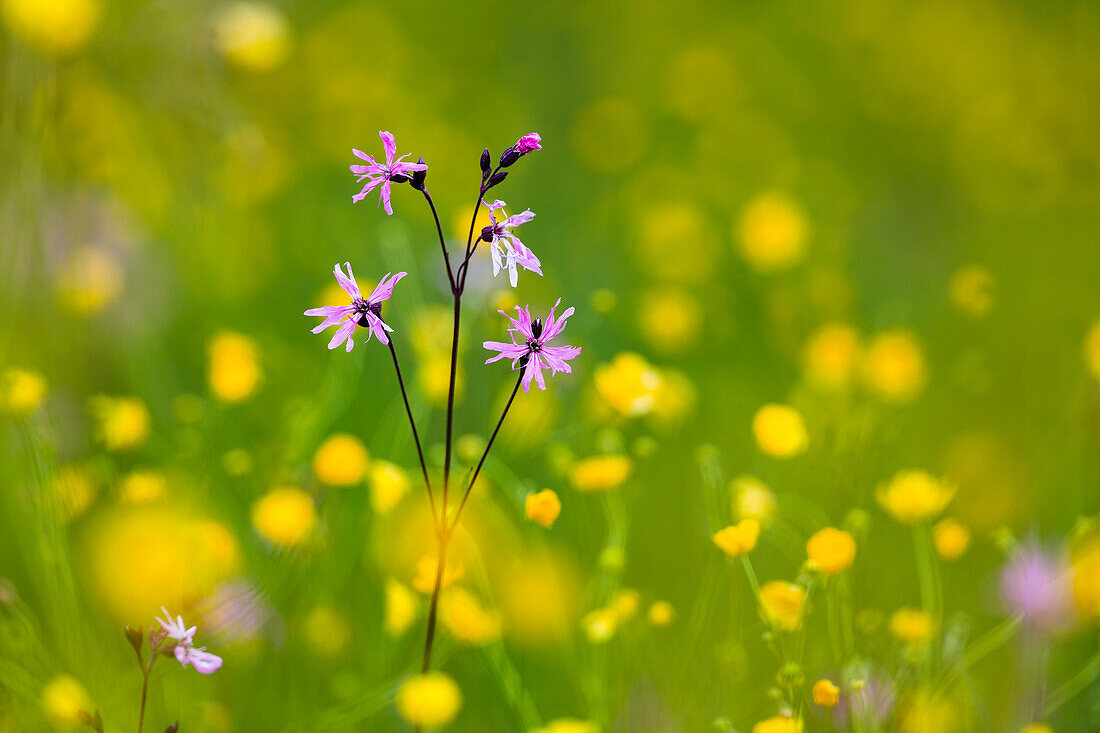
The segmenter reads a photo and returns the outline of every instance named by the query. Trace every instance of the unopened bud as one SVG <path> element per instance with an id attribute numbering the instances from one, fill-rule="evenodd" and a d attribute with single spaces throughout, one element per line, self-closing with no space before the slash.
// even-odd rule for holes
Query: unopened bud
<path id="1" fill-rule="evenodd" d="M 495 186 L 502 182 L 506 177 L 508 173 L 507 171 L 500 171 L 492 176 L 489 180 L 486 186 L 486 190 Z"/>
<path id="2" fill-rule="evenodd" d="M 399 184 L 408 182 L 411 180 L 409 176 L 405 174 L 393 174 L 388 177 L 390 182 Z"/>
<path id="3" fill-rule="evenodd" d="M 507 149 L 502 155 L 500 159 L 500 167 L 509 167 L 515 163 L 522 155 L 520 151 L 514 146 Z"/>
<path id="4" fill-rule="evenodd" d="M 179 726 L 178 721 L 172 723 L 165 729 L 164 733 L 175 733 L 179 730 Z"/>
<path id="5" fill-rule="evenodd" d="M 141 627 L 135 628 L 128 625 L 124 627 L 124 634 L 127 640 L 136 652 L 140 653 L 141 648 L 143 641 L 144 635 Z"/>
<path id="6" fill-rule="evenodd" d="M 480 161 L 480 166 L 483 173 L 483 178 L 487 176 L 490 170 L 491 164 L 491 159 L 489 150 L 486 147 L 481 154 Z"/>
<path id="7" fill-rule="evenodd" d="M 424 169 L 413 172 L 410 183 L 413 188 L 417 190 L 423 191 L 426 178 L 427 170 L 425 167 Z M 421 156 L 417 162 L 422 165 L 424 164 L 424 160 Z"/>
<path id="8" fill-rule="evenodd" d="M 483 228 L 480 238 L 484 241 L 491 242 L 493 237 L 494 230 L 494 226 L 490 225 Z"/>
<path id="9" fill-rule="evenodd" d="M 99 733 L 103 733 L 103 724 L 101 716 L 97 708 L 93 715 L 82 709 L 78 709 L 77 714 L 79 722 L 91 728 Z"/>

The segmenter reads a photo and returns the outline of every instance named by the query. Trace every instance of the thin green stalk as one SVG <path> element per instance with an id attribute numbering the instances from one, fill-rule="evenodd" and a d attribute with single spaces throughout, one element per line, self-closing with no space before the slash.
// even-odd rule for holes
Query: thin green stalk
<path id="1" fill-rule="evenodd" d="M 1073 698 L 1086 689 L 1100 676 L 1100 652 L 1097 652 L 1081 670 L 1053 692 L 1050 696 L 1047 704 L 1043 711 L 1042 718 L 1048 718 Z"/>

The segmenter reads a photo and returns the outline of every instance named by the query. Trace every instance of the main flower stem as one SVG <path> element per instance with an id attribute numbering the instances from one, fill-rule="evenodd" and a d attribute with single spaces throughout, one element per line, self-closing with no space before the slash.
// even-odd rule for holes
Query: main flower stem
<path id="1" fill-rule="evenodd" d="M 154 648 L 151 652 L 151 656 L 147 665 L 143 663 L 141 665 L 143 676 L 143 681 L 140 701 L 139 716 L 138 733 L 142 733 L 147 697 L 148 684 L 152 666 L 155 661 L 158 654 L 158 650 Z M 139 661 L 141 657 L 139 653 Z"/>
<path id="2" fill-rule="evenodd" d="M 412 412 L 395 348 L 392 333 L 389 337 L 389 348 L 394 365 L 397 378 L 403 399 L 417 451 L 429 499 L 433 520 L 438 528 L 440 520 L 436 507 L 434 497 L 418 432 Z"/>
<path id="3" fill-rule="evenodd" d="M 459 283 L 459 290 L 455 291 L 453 298 L 454 309 L 449 382 L 445 430 L 444 484 L 442 497 L 441 520 L 441 526 L 446 527 L 447 521 L 450 470 L 453 447 L 453 422 L 459 337 L 460 332 L 461 296 L 462 283 Z"/>

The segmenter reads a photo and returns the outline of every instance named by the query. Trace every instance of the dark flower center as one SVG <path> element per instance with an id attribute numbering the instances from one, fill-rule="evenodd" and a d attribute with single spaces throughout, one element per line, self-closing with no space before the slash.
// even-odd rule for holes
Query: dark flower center
<path id="1" fill-rule="evenodd" d="M 381 303 L 371 305 L 362 299 L 356 299 L 353 303 L 356 313 L 359 314 L 356 320 L 359 326 L 368 327 L 367 312 L 371 313 L 380 318 L 381 310 Z"/>

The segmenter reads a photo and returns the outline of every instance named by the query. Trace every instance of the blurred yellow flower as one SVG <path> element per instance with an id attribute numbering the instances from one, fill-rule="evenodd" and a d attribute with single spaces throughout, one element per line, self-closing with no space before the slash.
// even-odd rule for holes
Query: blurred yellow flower
<path id="1" fill-rule="evenodd" d="M 458 713 L 463 703 L 461 690 L 451 677 L 442 672 L 430 672 L 416 675 L 404 682 L 398 691 L 396 704 L 400 715 L 411 724 L 418 727 L 439 728 L 448 725 Z"/>
<path id="2" fill-rule="evenodd" d="M 760 195 L 750 201 L 743 210 L 738 226 L 738 240 L 741 254 L 756 271 L 767 274 L 787 270 L 800 262 L 804 256 L 808 229 L 805 217 L 800 208 L 786 196 L 780 193 L 771 192 Z"/>
<path id="3" fill-rule="evenodd" d="M 304 632 L 305 638 L 311 650 L 320 657 L 332 657 L 337 655 L 347 647 L 351 637 L 351 625 L 345 615 L 336 609 L 328 605 L 318 605 L 309 611 L 304 622 Z"/>
<path id="4" fill-rule="evenodd" d="M 839 701 L 839 688 L 828 679 L 820 679 L 812 686 L 812 695 L 814 703 L 820 706 L 827 707 L 834 707 Z"/>
<path id="5" fill-rule="evenodd" d="M 688 376 L 676 370 L 666 369 L 662 371 L 660 383 L 654 395 L 654 403 L 648 417 L 654 422 L 665 427 L 677 425 L 694 410 L 697 397 L 695 387 Z"/>
<path id="6" fill-rule="evenodd" d="M 922 610 L 909 607 L 902 607 L 895 611 L 890 617 L 888 626 L 891 634 L 897 639 L 907 646 L 920 646 L 929 643 L 937 632 L 936 624 L 930 615 Z"/>
<path id="7" fill-rule="evenodd" d="M 597 644 L 606 642 L 613 637 L 618 627 L 620 619 L 612 608 L 598 608 L 586 614 L 581 621 L 581 626 L 589 642 Z"/>
<path id="8" fill-rule="evenodd" d="M 406 471 L 402 468 L 386 461 L 376 459 L 371 462 L 370 475 L 370 500 L 373 511 L 380 516 L 386 516 L 396 507 L 408 492 L 411 485 L 410 479 Z"/>
<path id="9" fill-rule="evenodd" d="M 25 418 L 35 411 L 48 393 L 48 386 L 45 377 L 38 371 L 15 368 L 11 368 L 4 371 L 0 377 L 0 413 L 17 418 Z"/>
<path id="10" fill-rule="evenodd" d="M 632 474 L 633 464 L 629 457 L 617 454 L 608 454 L 590 457 L 575 462 L 570 469 L 570 480 L 575 490 L 586 493 L 617 489 Z"/>
<path id="11" fill-rule="evenodd" d="M 51 55 L 61 55 L 73 52 L 85 43 L 97 25 L 101 12 L 100 3 L 96 0 L 2 0 L 2 13 L 4 21 L 11 32 L 44 53 Z"/>
<path id="12" fill-rule="evenodd" d="M 759 722 L 753 726 L 752 733 L 802 733 L 803 729 L 803 723 L 802 719 L 794 717 L 790 712 L 784 712 L 772 717 Z"/>
<path id="13" fill-rule="evenodd" d="M 242 401 L 253 395 L 263 376 L 263 372 L 259 362 L 259 347 L 254 339 L 232 331 L 221 331 L 213 336 L 208 344 L 208 365 L 207 376 L 212 392 L 220 399 L 226 402 L 233 403 Z"/>
<path id="14" fill-rule="evenodd" d="M 97 492 L 97 486 L 88 470 L 79 464 L 63 464 L 57 471 L 53 477 L 51 483 L 53 494 L 57 502 L 57 510 L 62 521 L 67 522 L 83 514 L 90 505 Z"/>
<path id="15" fill-rule="evenodd" d="M 589 302 L 592 310 L 597 313 L 605 315 L 613 311 L 617 303 L 617 297 L 613 291 L 607 288 L 598 288 L 590 294 Z"/>
<path id="16" fill-rule="evenodd" d="M 136 397 L 115 397 L 104 395 L 96 395 L 89 400 L 89 407 L 96 424 L 96 433 L 100 440 L 109 451 L 121 451 L 136 448 L 144 443 L 149 434 L 151 419 L 148 410 L 143 402 Z"/>
<path id="17" fill-rule="evenodd" d="M 611 362 L 598 365 L 594 371 L 594 384 L 599 395 L 618 413 L 627 416 L 635 416 L 647 413 L 653 409 L 657 392 L 661 386 L 662 378 L 660 372 L 640 355 L 632 352 L 621 352 L 612 358 Z"/>
<path id="18" fill-rule="evenodd" d="M 794 631 L 801 627 L 806 599 L 806 594 L 803 588 L 795 584 L 777 580 L 764 583 L 760 589 L 762 608 L 762 615 L 776 628 L 783 631 Z"/>
<path id="19" fill-rule="evenodd" d="M 949 297 L 953 305 L 963 312 L 976 318 L 984 317 L 992 310 L 994 303 L 994 297 L 992 292 L 994 285 L 994 279 L 991 273 L 984 267 L 977 265 L 970 265 L 959 268 L 952 276 L 948 288 Z"/>
<path id="20" fill-rule="evenodd" d="M 730 488 L 732 499 L 732 514 L 735 519 L 754 519 L 764 527 L 774 515 L 777 507 L 777 502 L 774 494 L 760 479 L 749 475 L 741 475 L 731 481 Z"/>
<path id="21" fill-rule="evenodd" d="M 808 446 L 808 435 L 802 414 L 793 407 L 773 403 L 762 406 L 755 414 L 752 423 L 752 431 L 758 445 L 763 452 L 777 458 L 791 458 L 804 452 Z"/>
<path id="22" fill-rule="evenodd" d="M 313 472 L 320 482 L 329 486 L 346 487 L 357 485 L 363 481 L 370 467 L 369 453 L 360 439 L 347 433 L 336 433 L 327 438 L 316 451 L 313 458 Z"/>
<path id="23" fill-rule="evenodd" d="M 1100 380 L 1100 317 L 1093 324 L 1089 331 L 1085 341 L 1084 353 L 1087 366 L 1095 379 Z"/>
<path id="24" fill-rule="evenodd" d="M 615 594 L 608 605 L 608 607 L 616 616 L 620 622 L 628 620 L 634 617 L 638 610 L 640 603 L 640 595 L 637 590 L 630 588 L 620 588 Z"/>
<path id="25" fill-rule="evenodd" d="M 434 552 L 422 556 L 417 562 L 412 585 L 419 592 L 426 595 L 432 593 L 434 589 L 435 579 L 438 568 L 438 557 Z M 465 573 L 462 564 L 453 557 L 447 557 L 441 581 L 441 588 L 446 588 L 464 577 Z"/>
<path id="26" fill-rule="evenodd" d="M 417 375 L 418 384 L 422 393 L 433 406 L 442 408 L 446 405 L 448 396 L 450 379 L 450 361 L 449 352 L 445 353 L 434 352 L 423 356 Z M 460 363 L 456 368 L 455 395 L 456 403 L 460 398 L 464 389 L 464 371 Z"/>
<path id="27" fill-rule="evenodd" d="M 561 509 L 560 499 L 552 489 L 545 489 L 536 493 L 529 494 L 525 500 L 525 514 L 528 519 L 538 523 L 547 528 L 551 527 L 559 516 Z"/>
<path id="28" fill-rule="evenodd" d="M 1049 725 L 1045 723 L 1032 723 L 1020 729 L 1019 733 L 1054 733 L 1054 729 Z"/>
<path id="29" fill-rule="evenodd" d="M 968 529 L 953 518 L 947 517 L 936 523 L 933 528 L 933 537 L 936 550 L 940 557 L 945 560 L 954 560 L 961 556 L 966 550 L 970 541 L 970 533 Z"/>
<path id="30" fill-rule="evenodd" d="M 654 278 L 663 282 L 671 281 L 686 284 L 697 284 L 708 280 L 713 276 L 715 262 L 718 252 L 718 241 L 708 220 L 697 204 L 685 201 L 666 201 L 647 206 L 639 212 L 637 219 L 640 226 L 639 246 L 637 253 L 641 263 Z M 690 245 L 690 256 L 673 256 L 684 249 L 686 243 Z"/>
<path id="31" fill-rule="evenodd" d="M 73 252 L 64 268 L 56 276 L 56 286 L 59 303 L 64 310 L 78 316 L 87 316 L 97 313 L 111 305 L 120 293 L 124 277 L 123 269 L 116 255 L 100 247 L 85 244 Z M 53 0 L 49 0 L 49 4 L 54 4 Z"/>
<path id="32" fill-rule="evenodd" d="M 545 726 L 534 730 L 530 733 L 600 733 L 600 729 L 599 725 L 593 722 L 572 718 L 558 718 L 548 722 Z"/>
<path id="33" fill-rule="evenodd" d="M 803 367 L 807 381 L 820 389 L 832 391 L 844 390 L 850 386 L 859 364 L 861 353 L 860 337 L 858 331 L 848 324 L 836 323 L 823 326 L 810 337 L 803 350 Z"/>
<path id="34" fill-rule="evenodd" d="M 248 71 L 261 72 L 269 71 L 283 64 L 289 55 L 291 46 L 290 31 L 284 14 L 278 7 L 258 2 L 238 2 L 225 9 L 215 21 L 214 31 L 217 47 L 230 63 Z"/>
<path id="35" fill-rule="evenodd" d="M 118 498 L 121 503 L 136 504 L 158 501 L 167 496 L 167 479 L 162 472 L 154 470 L 136 470 L 123 477 L 118 486 Z"/>
<path id="36" fill-rule="evenodd" d="M 945 696 L 921 690 L 902 709 L 900 730 L 904 733 L 952 733 L 960 729 L 962 722 L 958 710 L 953 702 Z"/>
<path id="37" fill-rule="evenodd" d="M 253 525 L 259 534 L 276 545 L 294 547 L 302 544 L 311 534 L 316 523 L 316 511 L 312 497 L 304 491 L 296 487 L 287 485 L 274 488 L 253 503 L 251 513 Z"/>
<path id="38" fill-rule="evenodd" d="M 573 128 L 572 145 L 579 158 L 593 169 L 606 174 L 623 170 L 635 163 L 648 144 L 648 133 L 643 115 L 635 104 L 628 99 L 617 97 L 606 97 L 595 101 L 579 112 Z"/>
<path id="39" fill-rule="evenodd" d="M 53 726 L 67 728 L 74 727 L 82 723 L 81 712 L 92 713 L 94 708 L 91 698 L 78 680 L 67 674 L 59 674 L 50 679 L 41 690 L 41 705 L 46 717 Z"/>
<path id="40" fill-rule="evenodd" d="M 562 641 L 575 628 L 580 600 L 582 583 L 578 572 L 572 564 L 554 555 L 535 555 L 524 557 L 502 569 L 502 575 L 494 584 L 498 602 L 505 619 L 505 632 L 512 639 L 527 646 L 544 646 Z"/>
<path id="41" fill-rule="evenodd" d="M 502 627 L 501 615 L 497 612 L 487 609 L 475 595 L 461 586 L 453 586 L 441 594 L 439 611 L 440 622 L 451 637 L 468 645 L 479 646 L 492 642 L 500 638 Z"/>
<path id="42" fill-rule="evenodd" d="M 384 589 L 385 602 L 384 619 L 384 628 L 387 634 L 394 636 L 400 636 L 408 629 L 417 616 L 419 601 L 414 591 L 394 578 L 387 578 Z"/>
<path id="43" fill-rule="evenodd" d="M 663 600 L 657 600 L 652 603 L 649 608 L 647 614 L 647 618 L 650 624 L 658 628 L 665 627 L 671 624 L 675 618 L 675 610 L 670 602 Z"/>
<path id="44" fill-rule="evenodd" d="M 736 557 L 751 551 L 756 545 L 760 530 L 760 524 L 756 519 L 743 519 L 735 525 L 728 526 L 715 533 L 712 538 L 713 542 L 729 556 Z"/>
<path id="45" fill-rule="evenodd" d="M 871 390 L 885 401 L 895 403 L 906 403 L 916 398 L 924 388 L 927 378 L 924 354 L 914 336 L 907 331 L 888 331 L 875 335 L 864 353 L 861 371 L 864 381 Z"/>
<path id="46" fill-rule="evenodd" d="M 83 540 L 82 557 L 86 561 L 88 584 L 116 620 L 127 623 L 157 615 L 161 606 L 182 609 L 212 595 L 218 586 L 239 572 L 240 554 L 236 538 L 225 525 L 197 514 L 185 507 L 159 503 L 126 505 L 96 514 Z"/>
<path id="47" fill-rule="evenodd" d="M 643 294 L 640 301 L 638 315 L 638 327 L 642 334 L 655 348 L 672 353 L 683 351 L 696 343 L 702 326 L 703 308 L 697 299 L 686 289 L 670 287 L 659 287 L 650 290 Z"/>
<path id="48" fill-rule="evenodd" d="M 852 535 L 845 531 L 830 527 L 826 527 L 816 533 L 807 541 L 806 548 L 808 559 L 823 573 L 827 575 L 836 575 L 852 566 L 856 552 L 856 544 Z"/>
<path id="49" fill-rule="evenodd" d="M 901 470 L 891 480 L 878 486 L 876 490 L 876 499 L 880 506 L 898 521 L 908 525 L 938 516 L 954 498 L 957 488 L 945 479 L 938 479 L 921 470 Z"/>
<path id="50" fill-rule="evenodd" d="M 1100 535 L 1091 535 L 1077 545 L 1071 554 L 1072 570 L 1072 588 L 1075 605 L 1082 618 L 1091 621 L 1100 620 Z"/>

